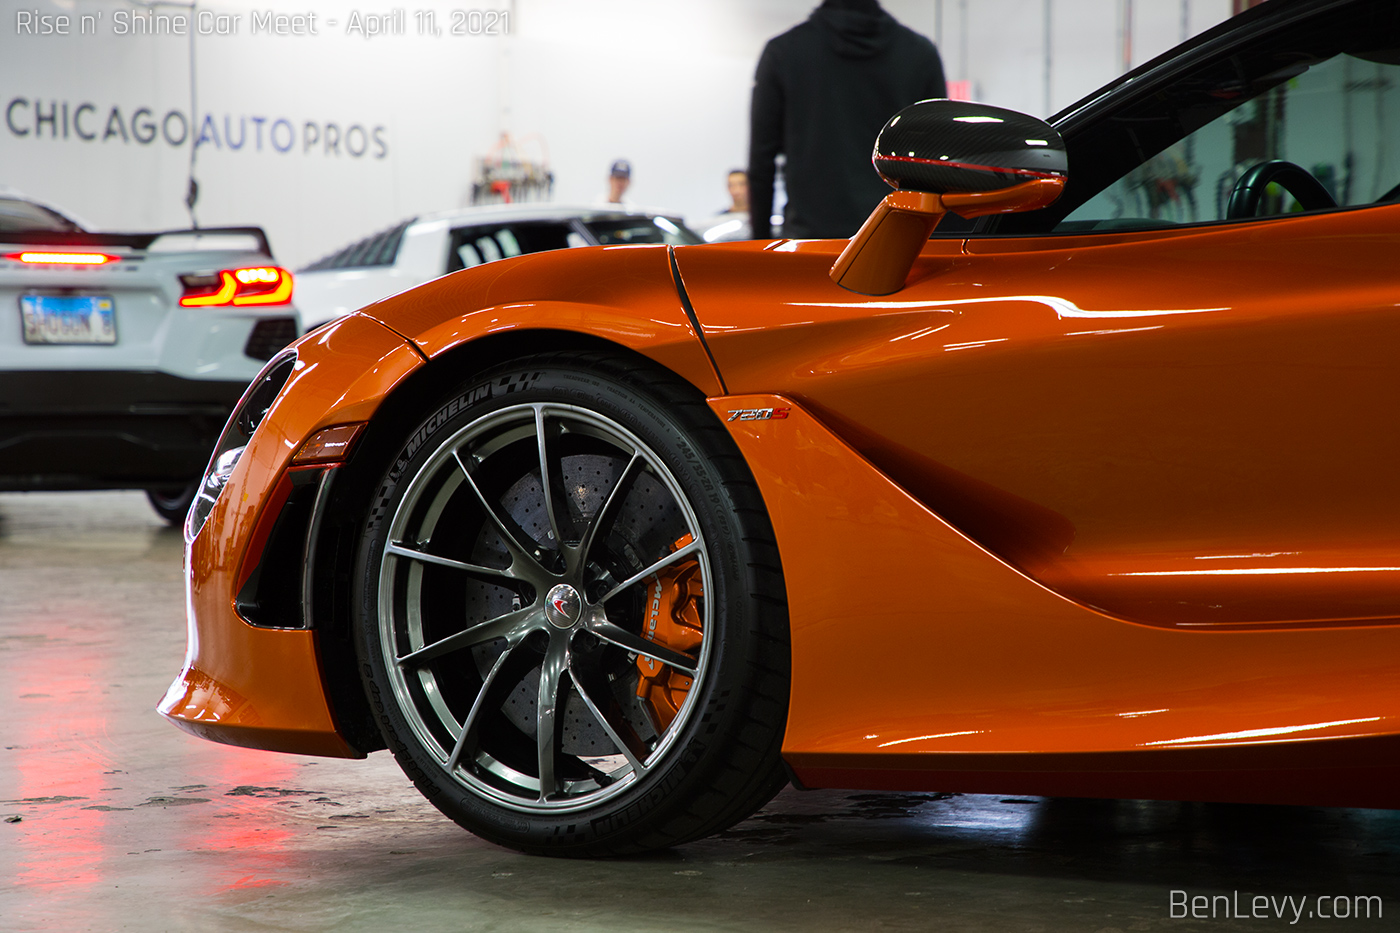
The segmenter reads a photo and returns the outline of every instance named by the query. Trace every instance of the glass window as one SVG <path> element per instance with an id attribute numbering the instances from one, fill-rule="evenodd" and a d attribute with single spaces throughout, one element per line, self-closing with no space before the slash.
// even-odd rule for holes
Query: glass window
<path id="1" fill-rule="evenodd" d="M 508 228 L 503 228 L 497 232 L 496 237 L 498 244 L 503 255 L 507 257 L 521 255 L 523 251 L 518 241 L 512 231 Z"/>
<path id="2" fill-rule="evenodd" d="M 406 230 L 415 220 L 411 218 L 389 229 L 381 231 L 303 267 L 302 271 L 390 266 L 396 262 L 397 254 Z"/>
<path id="3" fill-rule="evenodd" d="M 525 221 L 511 224 L 496 224 L 459 228 L 452 232 L 452 251 L 449 257 L 448 273 L 479 264 L 528 253 L 567 248 L 573 228 L 566 221 Z"/>
<path id="4" fill-rule="evenodd" d="M 73 232 L 81 230 L 77 225 L 53 211 L 36 204 L 16 198 L 0 197 L 0 232 L 36 231 L 55 232 Z"/>
<path id="5" fill-rule="evenodd" d="M 487 235 L 476 240 L 475 245 L 477 250 L 483 258 L 484 262 L 493 262 L 502 258 L 502 252 L 493 237 Z"/>
<path id="6" fill-rule="evenodd" d="M 1106 98 L 1106 109 L 1071 115 L 1062 123 L 1069 155 L 1069 183 L 1062 198 L 1049 209 L 988 219 L 978 229 L 998 234 L 1080 233 L 1238 220 L 1384 203 L 1395 197 L 1400 183 L 1400 4 L 1392 0 L 1359 0 L 1322 10 L 1264 34 L 1242 34 L 1234 46 L 1212 53 L 1194 52 L 1138 76 Z"/>
<path id="7" fill-rule="evenodd" d="M 463 244 L 457 248 L 456 253 L 460 261 L 459 268 L 470 268 L 475 266 L 481 264 L 482 260 L 480 255 L 471 244 Z"/>
<path id="8" fill-rule="evenodd" d="M 1337 206 L 1353 206 L 1390 200 L 1400 182 L 1400 66 L 1343 53 L 1308 67 L 1257 97 L 1248 100 L 1141 163 L 1068 215 L 1056 230 L 1117 229 L 1245 218 L 1230 215 L 1231 197 L 1249 169 L 1274 159 L 1292 162 L 1313 176 Z M 1269 183 L 1251 216 L 1272 216 L 1306 209 L 1288 186 Z"/>
<path id="9" fill-rule="evenodd" d="M 619 218 L 590 220 L 584 224 L 601 245 L 664 243 L 675 245 L 687 245 L 703 243 L 702 239 L 678 221 L 663 217 L 629 216 Z"/>

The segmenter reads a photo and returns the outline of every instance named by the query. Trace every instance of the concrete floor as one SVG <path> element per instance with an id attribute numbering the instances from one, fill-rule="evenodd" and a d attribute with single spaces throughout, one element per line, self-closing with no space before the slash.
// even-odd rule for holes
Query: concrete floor
<path id="1" fill-rule="evenodd" d="M 0 823 L 0 931 L 408 931 L 815 931 L 838 930 L 1101 931 L 1338 928 L 1314 914 L 1352 908 L 1355 895 L 1379 897 L 1383 916 L 1344 922 L 1363 929 L 1400 929 L 1400 812 L 844 792 L 785 792 L 760 814 L 720 836 L 648 858 L 590 863 L 529 858 L 489 845 L 457 828 L 421 799 L 385 752 L 361 762 L 308 759 L 230 748 L 196 740 L 166 724 L 152 709 L 179 667 L 184 648 L 179 534 L 157 521 L 140 493 L 0 494 L 0 816 L 20 820 Z M 1273 898 L 1286 916 L 1226 921 L 1216 900 L 1216 919 L 1172 919 L 1172 892 L 1235 896 L 1246 913 L 1259 893 Z"/>

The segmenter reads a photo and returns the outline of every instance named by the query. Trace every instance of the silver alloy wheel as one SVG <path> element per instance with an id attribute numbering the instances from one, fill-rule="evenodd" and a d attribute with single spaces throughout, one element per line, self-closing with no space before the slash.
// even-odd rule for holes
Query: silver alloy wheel
<path id="1" fill-rule="evenodd" d="M 460 785 L 495 803 L 524 812 L 561 812 L 592 806 L 633 785 L 656 767 L 677 742 L 703 688 L 711 649 L 711 568 L 700 526 L 685 493 L 659 456 L 620 423 L 587 409 L 565 404 L 535 403 L 511 406 L 475 419 L 442 444 L 413 477 L 394 513 L 379 568 L 378 628 L 380 646 L 397 705 L 423 746 Z M 683 651 L 666 646 L 657 631 L 654 605 L 678 572 L 688 573 L 700 643 Z M 679 704 L 662 717 L 642 696 L 645 677 L 669 677 Z"/>

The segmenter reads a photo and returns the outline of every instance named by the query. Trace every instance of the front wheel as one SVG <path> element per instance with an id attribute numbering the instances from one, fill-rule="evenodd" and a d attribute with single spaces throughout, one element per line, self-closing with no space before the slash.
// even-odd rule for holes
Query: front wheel
<path id="1" fill-rule="evenodd" d="M 781 569 L 761 499 L 739 453 L 698 392 L 675 377 L 629 359 L 597 354 L 556 354 L 499 367 L 445 398 L 408 441 L 382 483 L 368 519 L 358 566 L 357 634 L 364 680 L 388 744 L 417 787 L 445 814 L 486 839 L 534 853 L 566 855 L 622 854 L 669 846 L 723 829 L 759 808 L 784 782 L 779 755 L 788 695 L 787 623 Z"/>
<path id="2" fill-rule="evenodd" d="M 169 524 L 178 528 L 184 521 L 201 481 L 197 479 L 184 486 L 166 487 L 146 490 L 149 503 L 161 518 Z"/>

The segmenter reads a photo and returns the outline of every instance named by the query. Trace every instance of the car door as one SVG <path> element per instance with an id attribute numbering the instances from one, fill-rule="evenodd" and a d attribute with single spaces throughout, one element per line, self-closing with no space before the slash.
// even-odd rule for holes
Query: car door
<path id="1" fill-rule="evenodd" d="M 1392 477 L 1400 446 L 1390 420 L 1400 398 L 1393 348 L 1400 344 L 1400 277 L 1392 258 L 1400 248 L 1400 102 L 1396 11 L 1374 3 L 1355 6 L 1228 50 L 1068 133 L 1071 188 L 1058 209 L 1009 218 L 964 242 L 931 240 L 902 291 L 878 300 L 848 293 L 817 279 L 834 252 L 824 244 L 785 244 L 792 261 L 741 281 L 747 306 L 766 309 L 763 333 L 702 284 L 693 298 L 730 392 L 785 392 L 816 412 L 873 463 L 973 539 L 1045 584 L 1084 604 L 1136 621 L 1171 626 L 1349 623 L 1400 617 L 1400 493 Z M 1251 169 L 1279 159 L 1299 163 L 1338 206 L 1321 205 L 1296 177 L 1285 191 L 1259 185 L 1247 216 L 1229 205 Z"/>

